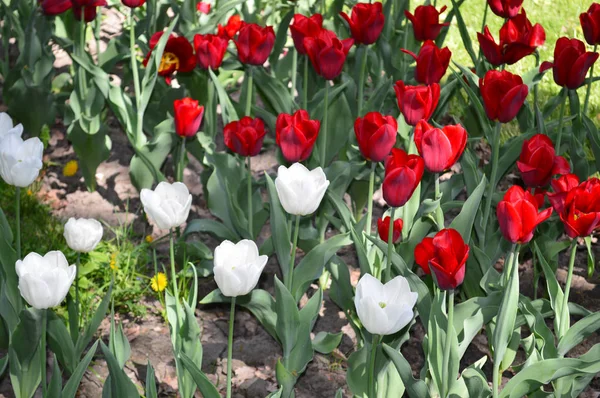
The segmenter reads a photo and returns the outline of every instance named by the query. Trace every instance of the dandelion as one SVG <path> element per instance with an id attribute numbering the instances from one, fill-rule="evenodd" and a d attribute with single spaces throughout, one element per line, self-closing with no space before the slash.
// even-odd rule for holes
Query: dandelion
<path id="1" fill-rule="evenodd" d="M 76 160 L 72 160 L 68 162 L 67 162 L 63 168 L 63 175 L 66 177 L 71 177 L 75 175 L 77 173 L 78 169 L 78 163 Z"/>
<path id="2" fill-rule="evenodd" d="M 166 287 L 168 282 L 167 280 L 167 276 L 162 272 L 158 272 L 151 280 L 151 287 L 154 291 L 159 292 L 160 292 L 164 291 Z"/>
<path id="3" fill-rule="evenodd" d="M 146 243 L 151 244 L 154 240 L 152 236 L 151 235 L 147 235 L 145 238 Z"/>
<path id="4" fill-rule="evenodd" d="M 116 271 L 118 268 L 117 264 L 117 260 L 118 252 L 113 252 L 110 257 L 110 261 L 109 265 L 111 269 L 111 270 Z"/>

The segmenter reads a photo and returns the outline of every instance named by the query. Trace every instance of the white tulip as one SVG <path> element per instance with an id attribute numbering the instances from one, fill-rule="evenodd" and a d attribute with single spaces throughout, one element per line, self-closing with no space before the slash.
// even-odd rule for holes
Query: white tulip
<path id="1" fill-rule="evenodd" d="M 223 295 L 230 297 L 244 296 L 254 289 L 267 262 L 268 258 L 266 255 L 260 255 L 257 247 L 254 241 L 248 240 L 242 240 L 236 244 L 225 239 L 215 250 L 214 255 L 214 266 L 213 270 L 215 280 Z"/>
<path id="2" fill-rule="evenodd" d="M 389 335 L 397 332 L 408 324 L 413 319 L 413 308 L 417 300 L 418 294 L 411 291 L 407 280 L 401 276 L 396 277 L 384 285 L 380 281 L 369 274 L 365 274 L 359 281 L 357 287 L 354 301 L 357 313 L 365 329 L 372 334 L 383 335 Z"/>
<path id="3" fill-rule="evenodd" d="M 0 116 L 0 176 L 9 184 L 14 186 L 23 188 L 28 186 L 37 178 L 42 167 L 43 145 L 39 138 L 34 137 L 24 141 L 21 137 L 22 127 L 11 128 L 13 122 L 8 122 L 5 117 Z"/>
<path id="4" fill-rule="evenodd" d="M 278 170 L 278 174 L 275 183 L 276 188 L 279 199 L 283 207 L 288 214 L 305 216 L 314 213 L 318 208 L 330 183 L 320 166 L 313 170 L 308 170 L 305 166 L 299 163 L 295 163 L 288 168 L 280 166 Z"/>
<path id="5" fill-rule="evenodd" d="M 64 300 L 76 275 L 76 265 L 69 266 L 67 260 L 62 252 L 58 251 L 52 251 L 43 256 L 33 252 L 29 254 L 22 260 L 17 261 L 15 266 L 19 281 L 18 288 L 23 298 L 33 307 L 37 309 L 45 309 L 57 306 Z"/>
<path id="6" fill-rule="evenodd" d="M 6 113 L 2 112 L 0 115 L 0 139 L 9 134 L 15 134 L 21 137 L 23 130 L 22 124 L 18 124 L 17 126 L 13 126 L 13 122 L 11 117 Z"/>
<path id="7" fill-rule="evenodd" d="M 172 228 L 180 226 L 186 222 L 190 211 L 192 200 L 192 196 L 189 192 L 188 188 L 181 182 L 176 182 L 172 184 L 165 182 L 160 182 L 154 190 L 142 189 L 140 194 L 140 198 L 146 213 L 151 220 L 161 229 L 168 230 Z"/>
<path id="8" fill-rule="evenodd" d="M 65 225 L 64 230 L 64 236 L 69 247 L 76 252 L 85 253 L 93 251 L 103 237 L 103 228 L 100 222 L 94 219 L 86 219 L 84 218 L 76 219 L 71 216 Z"/>

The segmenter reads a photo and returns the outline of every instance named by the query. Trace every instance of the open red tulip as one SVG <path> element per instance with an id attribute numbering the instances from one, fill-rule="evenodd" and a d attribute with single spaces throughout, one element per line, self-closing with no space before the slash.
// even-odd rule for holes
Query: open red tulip
<path id="1" fill-rule="evenodd" d="M 529 242 L 532 238 L 536 227 L 551 216 L 552 212 L 552 207 L 539 212 L 539 205 L 535 197 L 529 192 L 518 186 L 512 186 L 505 194 L 503 200 L 499 202 L 497 209 L 497 213 L 500 229 L 505 239 L 513 243 L 523 244 Z"/>
<path id="2" fill-rule="evenodd" d="M 466 147 L 467 139 L 467 132 L 461 125 L 448 125 L 441 128 L 436 128 L 430 125 L 425 120 L 421 120 L 414 129 L 414 140 L 418 151 L 424 160 L 425 168 L 432 173 L 440 173 L 448 169 L 457 162 Z"/>

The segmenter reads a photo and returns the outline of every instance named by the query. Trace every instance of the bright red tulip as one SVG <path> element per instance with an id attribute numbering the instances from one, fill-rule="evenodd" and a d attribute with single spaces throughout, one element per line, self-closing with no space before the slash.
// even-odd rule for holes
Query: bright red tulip
<path id="1" fill-rule="evenodd" d="M 126 6 L 130 8 L 136 8 L 141 6 L 147 1 L 145 0 L 122 0 L 122 3 Z"/>
<path id="2" fill-rule="evenodd" d="M 590 7 L 587 12 L 580 14 L 580 21 L 585 38 L 588 44 L 592 46 L 596 45 L 600 45 L 600 3 L 593 3 Z"/>
<path id="3" fill-rule="evenodd" d="M 438 48 L 436 44 L 433 41 L 429 40 L 423 43 L 418 55 L 408 50 L 402 49 L 401 51 L 410 55 L 416 60 L 415 78 L 419 83 L 428 84 L 439 83 L 442 78 L 445 74 L 450 62 L 451 52 L 446 46 L 442 49 Z"/>
<path id="4" fill-rule="evenodd" d="M 266 133 L 264 123 L 261 119 L 246 116 L 238 121 L 231 122 L 224 127 L 224 142 L 227 147 L 234 152 L 242 156 L 256 156 L 260 151 L 262 147 L 264 137 Z"/>
<path id="5" fill-rule="evenodd" d="M 553 176 L 558 174 L 562 175 L 570 172 L 570 167 L 568 162 L 561 156 L 556 155 L 553 143 L 548 136 L 541 134 L 536 134 L 531 138 L 523 142 L 521 153 L 517 162 L 517 166 L 521 173 L 522 178 L 526 186 L 533 187 L 544 187 L 548 185 Z"/>
<path id="6" fill-rule="evenodd" d="M 103 6 L 107 6 L 106 0 L 72 0 L 73 10 L 74 15 L 77 20 L 82 20 L 82 16 L 85 22 L 90 22 L 96 19 L 97 11 L 97 7 Z"/>
<path id="7" fill-rule="evenodd" d="M 545 202 L 546 195 L 548 195 L 547 189 L 541 188 L 537 188 L 527 187 L 526 191 L 531 194 L 532 194 L 539 208 L 544 206 Z"/>
<path id="8" fill-rule="evenodd" d="M 459 232 L 453 229 L 442 229 L 433 238 L 427 237 L 414 248 L 415 261 L 423 270 L 427 275 L 433 271 L 435 278 L 440 289 L 445 290 L 455 289 L 463 283 L 465 274 L 466 264 L 469 254 L 469 247 L 464 241 Z"/>
<path id="9" fill-rule="evenodd" d="M 439 12 L 434 6 L 430 5 L 425 6 L 421 5 L 415 9 L 414 15 L 405 10 L 405 16 L 412 22 L 415 39 L 419 41 L 434 40 L 437 38 L 442 28 L 450 25 L 450 23 L 440 23 L 439 21 L 440 15 L 446 10 L 446 6 L 442 7 Z"/>
<path id="10" fill-rule="evenodd" d="M 354 42 L 354 39 L 348 39 L 340 40 L 333 31 L 322 29 L 315 37 L 305 37 L 303 42 L 308 56 L 316 72 L 321 76 L 327 80 L 332 80 L 338 76 L 341 72 L 348 53 Z"/>
<path id="11" fill-rule="evenodd" d="M 508 19 L 516 17 L 520 10 L 523 2 L 523 0 L 488 0 L 488 3 L 493 13 L 503 18 Z"/>
<path id="12" fill-rule="evenodd" d="M 290 25 L 290 30 L 294 45 L 298 53 L 303 55 L 306 54 L 306 50 L 304 46 L 304 39 L 307 37 L 315 37 L 322 29 L 323 18 L 321 14 L 315 14 L 309 17 L 307 17 L 301 14 L 295 14 L 293 20 L 293 24 Z"/>
<path id="13" fill-rule="evenodd" d="M 384 160 L 389 155 L 391 150 L 395 146 L 398 127 L 396 119 L 391 116 L 385 116 L 378 112 L 369 112 L 363 117 L 359 117 L 355 120 L 354 129 L 360 151 L 365 159 L 375 162 L 379 162 Z"/>
<path id="14" fill-rule="evenodd" d="M 197 33 L 194 37 L 194 45 L 196 54 L 196 58 L 198 66 L 203 69 L 210 69 L 215 70 L 220 67 L 227 49 L 229 40 L 217 35 L 209 34 L 202 35 Z"/>
<path id="15" fill-rule="evenodd" d="M 573 90 L 578 88 L 584 84 L 588 71 L 598 58 L 599 54 L 594 52 L 586 52 L 586 48 L 584 43 L 577 39 L 569 39 L 565 37 L 560 37 L 556 43 L 554 54 L 554 63 L 544 61 L 540 67 L 540 71 L 544 71 L 551 68 L 553 69 L 553 76 L 557 85 Z"/>
<path id="16" fill-rule="evenodd" d="M 384 199 L 390 207 L 401 207 L 409 200 L 420 182 L 424 171 L 424 163 L 421 157 L 413 154 L 408 155 L 403 149 L 393 148 L 390 155 L 386 158 L 385 165 L 385 175 L 382 187 Z"/>
<path id="17" fill-rule="evenodd" d="M 377 222 L 377 226 L 378 232 L 380 239 L 387 243 L 388 243 L 389 230 L 390 226 L 390 217 L 388 216 L 384 218 L 379 218 Z M 403 220 L 399 218 L 394 220 L 393 227 L 393 243 L 396 243 L 401 237 L 402 230 L 403 226 Z"/>
<path id="18" fill-rule="evenodd" d="M 558 208 L 554 207 L 564 225 L 566 234 L 571 238 L 582 237 L 587 237 L 600 228 L 600 180 L 597 178 L 590 178 L 568 192 L 564 200 Z"/>
<path id="19" fill-rule="evenodd" d="M 490 70 L 485 74 L 484 78 L 480 79 L 480 90 L 486 113 L 489 119 L 498 121 L 502 123 L 508 123 L 516 117 L 528 94 L 528 87 L 523 82 L 522 78 L 505 70 L 503 71 Z"/>
<path id="20" fill-rule="evenodd" d="M 497 209 L 497 216 L 499 223 L 500 229 L 505 239 L 512 243 L 517 243 L 521 244 L 528 243 L 532 238 L 536 227 L 551 216 L 553 208 L 549 208 L 539 212 L 539 207 L 536 198 L 529 192 L 518 186 L 512 186 L 505 194 L 503 200 L 499 202 Z"/>
<path id="21" fill-rule="evenodd" d="M 196 8 L 198 12 L 208 15 L 210 12 L 211 8 L 211 4 L 206 2 L 199 1 L 196 5 Z"/>
<path id="22" fill-rule="evenodd" d="M 172 77 L 175 72 L 181 72 L 183 73 L 190 72 L 196 67 L 196 60 L 194 56 L 194 51 L 192 46 L 185 37 L 176 36 L 171 34 L 166 44 L 158 70 L 158 74 L 163 77 L 168 84 L 170 84 Z M 151 38 L 149 43 L 150 51 L 147 55 L 143 63 L 146 67 L 153 50 L 162 36 L 164 32 L 156 32 Z"/>
<path id="23" fill-rule="evenodd" d="M 182 99 L 178 99 L 174 101 L 174 120 L 176 133 L 180 136 L 190 138 L 196 135 L 200 128 L 204 111 L 204 106 L 200 106 L 197 100 L 193 100 L 192 98 L 187 97 Z"/>
<path id="24" fill-rule="evenodd" d="M 231 16 L 228 20 L 226 27 L 218 23 L 218 31 L 217 35 L 224 38 L 229 39 L 233 39 L 238 32 L 241 28 L 243 24 L 240 15 L 236 14 Z"/>
<path id="25" fill-rule="evenodd" d="M 559 213 L 563 212 L 564 203 L 569 192 L 575 188 L 580 184 L 579 178 L 574 174 L 566 174 L 560 176 L 557 178 L 552 180 L 550 184 L 554 192 L 552 193 L 548 193 L 548 197 L 554 209 Z"/>
<path id="26" fill-rule="evenodd" d="M 238 58 L 242 64 L 257 65 L 262 65 L 267 60 L 273 48 L 275 40 L 275 34 L 272 26 L 262 27 L 258 24 L 250 23 L 244 23 L 239 31 L 238 36 L 235 42 L 238 52 Z"/>
<path id="27" fill-rule="evenodd" d="M 53 16 L 61 14 L 71 8 L 73 3 L 69 0 L 44 0 L 40 2 L 43 13 L 48 16 Z"/>
<path id="28" fill-rule="evenodd" d="M 404 81 L 397 81 L 394 86 L 394 90 L 397 98 L 398 106 L 407 124 L 414 126 L 421 120 L 429 120 L 436 108 L 440 97 L 440 87 L 438 83 L 434 83 L 428 86 L 405 86 Z"/>
<path id="29" fill-rule="evenodd" d="M 318 136 L 320 127 L 320 121 L 316 120 L 311 120 L 307 110 L 298 110 L 293 115 L 285 114 L 280 114 L 277 119 L 276 124 L 276 143 L 280 148 L 285 159 L 289 162 L 293 163 L 305 160 L 310 156 Z"/>
<path id="30" fill-rule="evenodd" d="M 350 28 L 351 34 L 355 41 L 355 42 L 367 45 L 374 43 L 378 38 L 383 30 L 385 19 L 382 9 L 382 3 L 378 2 L 372 3 L 358 3 L 352 8 L 351 17 L 342 11 L 340 14 L 346 21 Z"/>
<path id="31" fill-rule="evenodd" d="M 436 128 L 430 125 L 424 119 L 417 124 L 414 130 L 414 140 L 418 151 L 424 161 L 425 168 L 432 173 L 440 173 L 448 169 L 457 162 L 464 151 L 467 141 L 467 132 L 461 125 L 448 125 L 441 128 Z"/>

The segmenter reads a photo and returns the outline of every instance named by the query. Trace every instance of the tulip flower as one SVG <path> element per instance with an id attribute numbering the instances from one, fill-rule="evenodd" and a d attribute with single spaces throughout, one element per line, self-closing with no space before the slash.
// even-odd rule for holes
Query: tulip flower
<path id="1" fill-rule="evenodd" d="M 102 6 L 106 6 L 107 4 L 106 0 L 72 0 L 73 10 L 74 15 L 77 20 L 83 19 L 86 23 L 95 20 L 97 13 L 97 7 Z"/>
<path id="2" fill-rule="evenodd" d="M 122 0 L 122 3 L 126 6 L 130 8 L 135 8 L 140 7 L 145 4 L 146 0 Z"/>
<path id="3" fill-rule="evenodd" d="M 521 77 L 504 70 L 500 71 L 490 70 L 485 74 L 484 78 L 480 79 L 480 90 L 485 110 L 487 115 L 490 120 L 495 120 L 501 123 L 507 123 L 516 117 L 528 94 L 528 87 L 524 84 Z"/>
<path id="4" fill-rule="evenodd" d="M 43 256 L 33 252 L 29 254 L 22 260 L 18 260 L 15 265 L 16 272 L 19 279 L 18 286 L 21 295 L 29 305 L 36 309 L 43 310 L 58 306 L 65 298 L 75 278 L 76 268 L 74 265 L 69 265 L 63 253 L 59 251 L 52 251 Z"/>
<path id="5" fill-rule="evenodd" d="M 204 110 L 204 106 L 200 106 L 197 100 L 193 100 L 192 98 L 186 97 L 186 98 L 174 100 L 174 120 L 176 133 L 181 137 L 190 138 L 195 136 L 199 129 L 202 121 Z"/>
<path id="6" fill-rule="evenodd" d="M 293 24 L 290 25 L 290 32 L 297 52 L 302 55 L 306 54 L 306 50 L 304 46 L 304 39 L 307 37 L 315 37 L 322 29 L 323 18 L 321 14 L 315 14 L 309 17 L 307 17 L 301 14 L 295 14 L 293 18 Z"/>
<path id="7" fill-rule="evenodd" d="M 354 128 L 359 148 L 364 158 L 373 162 L 381 162 L 389 155 L 391 150 L 395 146 L 398 127 L 396 119 L 391 116 L 385 116 L 378 112 L 369 112 L 363 117 L 357 118 L 354 124 Z"/>
<path id="8" fill-rule="evenodd" d="M 427 86 L 405 86 L 404 81 L 397 81 L 394 86 L 395 91 L 399 108 L 407 124 L 414 126 L 421 120 L 429 120 L 436 108 L 440 97 L 440 87 L 437 82 Z"/>
<path id="9" fill-rule="evenodd" d="M 187 73 L 192 71 L 196 65 L 196 60 L 194 56 L 194 50 L 192 46 L 185 37 L 177 36 L 171 34 L 168 39 L 164 50 L 158 70 L 158 75 L 164 77 L 167 84 L 170 84 L 173 76 L 175 72 Z M 162 36 L 164 32 L 158 32 L 153 34 L 149 42 L 150 51 L 144 60 L 142 64 L 146 67 L 153 50 Z"/>
<path id="10" fill-rule="evenodd" d="M 559 214 L 563 211 L 564 203 L 569 192 L 575 188 L 581 183 L 577 175 L 570 173 L 568 174 L 562 175 L 551 181 L 551 186 L 554 192 L 552 193 L 548 193 L 547 195 L 553 207 Z"/>
<path id="11" fill-rule="evenodd" d="M 415 39 L 419 41 L 435 40 L 438 36 L 442 28 L 450 25 L 450 23 L 440 23 L 439 21 L 440 15 L 448 8 L 444 6 L 438 11 L 435 6 L 429 5 L 425 6 L 421 5 L 415 9 L 414 15 L 409 12 L 410 11 L 405 10 L 405 16 L 412 22 Z"/>
<path id="12" fill-rule="evenodd" d="M 196 54 L 197 65 L 201 68 L 206 70 L 209 69 L 216 70 L 221 66 L 224 56 L 227 50 L 229 40 L 218 35 L 208 34 L 203 35 L 197 33 L 194 37 L 194 46 Z"/>
<path id="13" fill-rule="evenodd" d="M 592 46 L 600 45 L 600 3 L 593 3 L 586 12 L 580 14 L 580 21 L 584 36 L 588 44 Z"/>
<path id="14" fill-rule="evenodd" d="M 532 238 L 536 227 L 551 216 L 552 212 L 552 207 L 539 212 L 537 201 L 533 195 L 518 186 L 512 186 L 505 194 L 503 200 L 499 202 L 497 209 L 497 216 L 499 223 L 500 229 L 505 239 L 512 243 L 524 244 L 529 242 Z"/>
<path id="15" fill-rule="evenodd" d="M 488 0 L 488 4 L 493 13 L 502 18 L 508 19 L 516 17 L 520 10 L 523 2 L 523 0 Z"/>
<path id="16" fill-rule="evenodd" d="M 20 137 L 22 135 L 23 129 L 22 123 L 15 126 L 14 127 L 12 119 L 6 112 L 0 112 L 0 139 L 11 134 L 15 134 Z"/>
<path id="17" fill-rule="evenodd" d="M 387 217 L 378 219 L 377 224 L 378 232 L 380 239 L 387 243 L 388 243 L 388 238 L 391 218 L 389 216 Z M 395 244 L 401 237 L 402 230 L 403 226 L 403 220 L 399 218 L 394 220 L 393 225 L 393 238 L 392 240 Z"/>
<path id="18" fill-rule="evenodd" d="M 284 165 L 279 167 L 275 184 L 279 199 L 283 207 L 288 214 L 301 216 L 305 216 L 314 213 L 318 208 L 330 183 L 327 178 L 321 167 L 312 170 L 308 170 L 305 166 L 299 163 L 295 163 L 287 169 Z"/>
<path id="19" fill-rule="evenodd" d="M 23 188 L 29 186 L 37 178 L 42 167 L 43 145 L 39 138 L 35 137 L 25 140 L 21 139 L 22 127 L 16 126 L 16 127 L 0 132 L 0 175 L 5 182 L 16 187 Z"/>
<path id="20" fill-rule="evenodd" d="M 568 192 L 562 201 L 550 200 L 564 225 L 566 234 L 571 238 L 582 237 L 587 237 L 600 228 L 600 180 L 597 178 L 590 178 Z"/>
<path id="21" fill-rule="evenodd" d="M 277 119 L 276 124 L 276 143 L 279 146 L 284 157 L 287 161 L 292 163 L 304 161 L 310 156 L 318 136 L 321 122 L 317 120 L 311 120 L 307 110 L 298 110 L 293 115 L 285 114 L 280 114 Z"/>
<path id="22" fill-rule="evenodd" d="M 273 48 L 275 41 L 275 34 L 272 26 L 262 27 L 258 24 L 250 23 L 244 23 L 239 30 L 238 36 L 235 42 L 238 52 L 238 58 L 241 63 L 252 65 L 262 65 L 268 58 Z"/>
<path id="23" fill-rule="evenodd" d="M 448 169 L 457 162 L 466 147 L 467 139 L 467 132 L 461 125 L 448 125 L 441 128 L 436 128 L 430 125 L 424 120 L 417 124 L 414 130 L 414 139 L 418 152 L 422 156 L 424 163 L 426 169 L 433 173 L 440 173 Z"/>
<path id="24" fill-rule="evenodd" d="M 227 24 L 224 26 L 218 23 L 218 31 L 217 35 L 224 38 L 228 39 L 233 39 L 239 31 L 242 26 L 243 22 L 241 19 L 240 15 L 236 14 L 231 16 L 228 20 Z"/>
<path id="25" fill-rule="evenodd" d="M 569 163 L 561 156 L 557 156 L 552 141 L 548 136 L 541 134 L 536 134 L 531 138 L 523 142 L 521 153 L 517 162 L 517 166 L 521 173 L 522 178 L 525 184 L 530 187 L 543 187 L 547 186 L 554 175 L 561 174 L 559 175 L 570 173 L 570 168 Z"/>
<path id="26" fill-rule="evenodd" d="M 384 199 L 390 207 L 401 207 L 408 201 L 419 184 L 421 180 L 424 170 L 424 163 L 422 157 L 415 155 L 409 155 L 401 149 L 393 148 L 390 154 L 385 161 L 385 176 L 382 187 Z"/>
<path id="27" fill-rule="evenodd" d="M 247 157 L 256 156 L 260 151 L 262 147 L 264 137 L 266 133 L 264 123 L 260 118 L 253 118 L 245 116 L 238 121 L 231 122 L 224 127 L 224 140 L 227 147 L 234 152 L 242 156 Z"/>
<path id="28" fill-rule="evenodd" d="M 333 31 L 322 29 L 317 35 L 313 36 L 305 37 L 303 43 L 307 54 L 317 74 L 328 80 L 334 80 L 341 72 L 347 55 L 354 42 L 354 39 L 348 39 L 340 40 Z"/>
<path id="29" fill-rule="evenodd" d="M 70 9 L 73 5 L 72 0 L 44 0 L 40 2 L 42 11 L 45 15 L 50 16 L 55 16 L 63 13 Z"/>
<path id="30" fill-rule="evenodd" d="M 102 238 L 103 234 L 103 228 L 101 223 L 94 219 L 76 218 L 70 217 L 64 227 L 64 236 L 69 247 L 73 250 L 80 253 L 87 253 L 94 250 Z"/>
<path id="31" fill-rule="evenodd" d="M 214 267 L 213 269 L 215 281 L 224 296 L 231 297 L 243 296 L 249 293 L 254 289 L 267 262 L 268 258 L 266 255 L 260 255 L 257 247 L 254 241 L 248 240 L 242 240 L 236 244 L 232 243 L 231 241 L 225 240 L 215 249 L 214 256 Z"/>
<path id="32" fill-rule="evenodd" d="M 172 184 L 162 181 L 154 190 L 146 189 L 142 189 L 140 193 L 140 198 L 145 211 L 147 215 L 160 229 L 167 230 L 180 226 L 186 222 L 190 211 L 192 200 L 192 196 L 189 192 L 188 188 L 181 182 L 176 182 Z"/>
<path id="33" fill-rule="evenodd" d="M 340 14 L 348 24 L 353 38 L 358 43 L 368 45 L 374 43 L 378 38 L 383 30 L 385 19 L 382 9 L 382 3 L 378 2 L 372 3 L 358 3 L 352 8 L 351 17 L 342 11 Z"/>
<path id="34" fill-rule="evenodd" d="M 208 15 L 210 12 L 211 8 L 211 4 L 207 2 L 199 1 L 196 5 L 196 10 L 200 13 Z"/>
<path id="35" fill-rule="evenodd" d="M 586 75 L 588 71 L 598 58 L 599 54 L 594 52 L 586 52 L 586 48 L 584 43 L 577 39 L 569 39 L 565 37 L 560 37 L 556 43 L 554 53 L 554 63 L 546 61 L 540 66 L 540 71 L 544 71 L 551 68 L 553 69 L 553 76 L 557 85 L 573 90 L 578 88 L 583 85 Z"/>
<path id="36" fill-rule="evenodd" d="M 435 83 L 439 83 L 442 78 L 445 74 L 450 62 L 451 52 L 446 46 L 442 49 L 438 48 L 436 44 L 433 41 L 429 40 L 423 43 L 418 55 L 408 50 L 402 49 L 401 51 L 410 55 L 416 60 L 415 79 L 420 83 L 429 85 Z"/>

